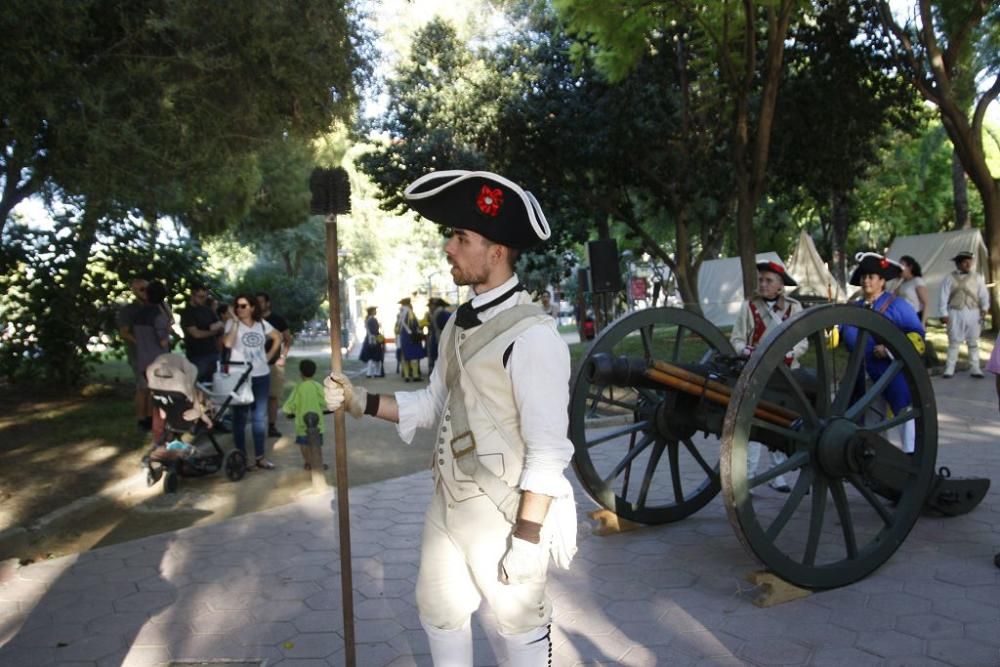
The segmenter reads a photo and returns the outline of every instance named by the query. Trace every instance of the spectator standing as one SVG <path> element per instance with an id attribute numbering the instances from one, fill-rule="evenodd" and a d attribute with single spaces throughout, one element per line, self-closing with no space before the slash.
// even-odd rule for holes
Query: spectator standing
<path id="1" fill-rule="evenodd" d="M 447 321 L 451 314 L 448 302 L 438 297 L 432 297 L 429 301 L 429 311 L 427 317 L 427 326 L 428 330 L 427 341 L 428 369 L 432 373 L 438 358 L 441 334 Z"/>
<path id="2" fill-rule="evenodd" d="M 970 375 L 974 378 L 983 378 L 980 362 L 978 345 L 982 321 L 989 309 L 989 299 L 984 280 L 979 273 L 973 272 L 974 258 L 971 252 L 962 251 L 952 258 L 957 269 L 948 274 L 942 282 L 940 290 L 940 318 L 947 328 L 949 344 L 943 378 L 951 378 L 955 372 L 961 344 L 964 340 L 967 346 L 970 368 Z"/>
<path id="3" fill-rule="evenodd" d="M 264 292 L 257 292 L 256 299 L 262 318 L 270 324 L 278 333 L 280 340 L 278 354 L 269 357 L 269 362 L 272 366 L 269 390 L 270 394 L 268 405 L 268 437 L 281 437 L 281 433 L 276 429 L 276 420 L 278 412 L 278 401 L 283 396 L 286 360 L 293 342 L 288 323 L 282 316 L 272 311 L 270 296 Z"/>
<path id="4" fill-rule="evenodd" d="M 147 302 L 134 316 L 132 329 L 136 342 L 137 389 L 143 391 L 143 399 L 150 417 L 146 430 L 152 430 L 155 438 L 160 435 L 161 426 L 158 419 L 159 411 L 153 411 L 151 395 L 146 376 L 146 369 L 160 355 L 170 351 L 170 336 L 171 322 L 170 315 L 165 303 L 167 292 L 165 286 L 159 281 L 148 282 L 146 289 Z"/>
<path id="5" fill-rule="evenodd" d="M 137 425 L 140 429 L 148 431 L 151 427 L 151 415 L 148 397 L 148 391 L 143 387 L 145 381 L 144 374 L 139 371 L 136 362 L 136 339 L 134 335 L 133 328 L 136 315 L 146 304 L 146 292 L 148 283 L 146 279 L 135 277 L 130 282 L 130 289 L 134 297 L 132 301 L 120 307 L 116 315 L 116 322 L 120 337 L 124 341 L 127 360 L 133 374 L 136 387 L 134 395 L 134 408 Z"/>
<path id="6" fill-rule="evenodd" d="M 558 324 L 560 316 L 560 310 L 558 304 L 552 302 L 550 293 L 547 290 L 541 293 L 541 306 L 544 312 L 554 318 Z"/>
<path id="7" fill-rule="evenodd" d="M 923 277 L 920 264 L 912 256 L 906 255 L 900 258 L 899 263 L 902 267 L 901 278 L 893 291 L 896 296 L 903 299 L 913 307 L 921 321 L 921 325 L 926 329 L 926 321 L 929 314 L 928 309 L 929 300 L 927 287 Z"/>
<path id="8" fill-rule="evenodd" d="M 189 304 L 181 315 L 181 328 L 183 332 L 186 358 L 198 369 L 198 382 L 211 382 L 213 373 L 220 358 L 219 341 L 223 331 L 224 325 L 213 308 L 208 304 L 208 290 L 204 284 L 197 283 L 192 285 Z"/>
<path id="9" fill-rule="evenodd" d="M 397 318 L 396 326 L 398 330 L 397 345 L 401 351 L 402 359 L 402 374 L 405 382 L 422 381 L 420 362 L 426 355 L 423 343 L 423 334 L 418 319 L 413 311 L 410 297 L 405 297 L 399 301 L 400 309 Z"/>
<path id="10" fill-rule="evenodd" d="M 295 442 L 299 445 L 305 470 L 311 470 L 309 447 L 322 445 L 322 435 L 325 431 L 324 424 L 325 403 L 323 386 L 314 379 L 316 371 L 316 363 L 309 359 L 302 359 L 299 363 L 299 369 L 301 381 L 293 390 L 291 394 L 282 407 L 282 412 L 294 420 L 296 437 Z M 320 437 L 320 441 L 314 445 L 310 445 L 307 438 L 308 428 L 305 416 L 311 412 L 319 419 L 317 426 Z M 317 448 L 316 455 L 316 463 L 326 469 L 327 467 L 322 461 L 322 454 L 321 449 Z"/>
<path id="11" fill-rule="evenodd" d="M 269 362 L 279 353 L 281 341 L 280 335 L 262 316 L 256 299 L 248 294 L 239 294 L 234 304 L 235 318 L 227 322 L 224 337 L 225 345 L 230 353 L 230 361 L 251 364 L 250 378 L 254 401 L 251 405 L 238 405 L 233 408 L 233 431 L 236 448 L 245 454 L 245 429 L 248 413 L 251 417 L 251 429 L 254 443 L 256 466 L 263 469 L 274 469 L 274 464 L 265 457 L 271 366 Z"/>
<path id="12" fill-rule="evenodd" d="M 384 377 L 384 337 L 381 331 L 381 326 L 376 316 L 377 309 L 374 305 L 367 308 L 367 316 L 365 322 L 366 333 L 359 357 L 362 362 L 366 362 L 366 377 L 370 378 L 377 377 Z"/>

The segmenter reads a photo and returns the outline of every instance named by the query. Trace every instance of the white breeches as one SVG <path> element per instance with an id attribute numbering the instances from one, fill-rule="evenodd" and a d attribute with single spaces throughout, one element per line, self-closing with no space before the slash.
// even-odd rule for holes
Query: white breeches
<path id="1" fill-rule="evenodd" d="M 506 585 L 499 582 L 499 564 L 507 549 L 512 526 L 489 499 L 484 496 L 454 503 L 440 484 L 431 501 L 425 518 L 420 566 L 416 589 L 416 598 L 420 617 L 425 626 L 446 630 L 463 628 L 484 597 L 495 614 L 502 635 L 518 635 L 547 626 L 551 620 L 552 606 L 545 594 L 545 583 Z"/>
<path id="2" fill-rule="evenodd" d="M 890 418 L 891 408 L 886 400 L 880 397 L 875 400 L 870 408 L 866 411 L 864 420 L 866 425 L 876 425 Z M 896 431 L 900 442 L 899 445 L 902 451 L 906 453 L 913 453 L 915 449 L 915 423 L 914 419 L 910 419 L 896 427 Z M 889 438 L 888 433 L 883 432 L 883 437 Z"/>
<path id="3" fill-rule="evenodd" d="M 973 374 L 980 374 L 980 362 L 978 344 L 981 331 L 980 311 L 972 309 L 950 309 L 947 328 L 949 343 L 944 374 L 949 375 L 954 374 L 959 354 L 961 342 L 965 342 L 968 347 L 970 370 Z"/>
<path id="4" fill-rule="evenodd" d="M 748 479 L 756 475 L 759 462 L 763 446 L 761 443 L 754 441 L 749 441 L 747 445 L 747 475 Z M 770 457 L 773 465 L 777 465 L 783 463 L 787 458 L 783 452 L 773 451 L 769 451 Z M 783 475 L 779 475 L 769 482 L 774 486 L 780 486 L 787 485 L 786 479 Z"/>
<path id="5" fill-rule="evenodd" d="M 964 342 L 970 346 L 978 346 L 978 342 L 981 332 L 980 311 L 975 309 L 949 309 L 948 313 L 949 321 L 947 327 L 948 338 L 950 344 L 959 344 Z"/>

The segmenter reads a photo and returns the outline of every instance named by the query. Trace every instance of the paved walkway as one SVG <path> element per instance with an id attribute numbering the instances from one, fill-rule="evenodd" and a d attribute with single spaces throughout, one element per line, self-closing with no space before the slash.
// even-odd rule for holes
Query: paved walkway
<path id="1" fill-rule="evenodd" d="M 1000 545 L 1000 492 L 996 486 L 972 514 L 952 519 L 922 518 L 906 541 L 887 564 L 859 583 L 767 609 L 754 607 L 744 575 L 760 567 L 739 547 L 719 498 L 684 522 L 607 537 L 591 536 L 586 513 L 593 504 L 580 494 L 581 548 L 571 570 L 555 572 L 550 585 L 556 608 L 554 665 L 567 665 L 964 665 L 986 667 L 1000 665 L 1000 572 L 991 562 Z M 0 573 L 0 665 L 152 665 L 209 661 L 286 667 L 343 664 L 340 570 L 334 498 L 329 493 L 272 510 L 129 542 L 21 568 L 8 564 Z M 423 509 L 430 492 L 429 473 L 421 473 L 350 489 L 357 665 L 369 667 L 431 664 L 413 599 Z M 992 382 L 960 376 L 950 380 L 935 379 L 941 424 L 939 463 L 949 465 L 956 476 L 994 474 L 1000 467 L 1000 428 Z M 505 664 L 488 613 L 475 621 L 476 665 Z"/>

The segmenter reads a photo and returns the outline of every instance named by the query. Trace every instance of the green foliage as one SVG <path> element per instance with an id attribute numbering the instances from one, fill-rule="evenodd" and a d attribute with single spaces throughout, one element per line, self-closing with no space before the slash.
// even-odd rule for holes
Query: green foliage
<path id="1" fill-rule="evenodd" d="M 309 137 L 329 127 L 332 118 L 348 119 L 356 103 L 356 88 L 367 75 L 367 37 L 361 30 L 352 3 L 313 0 L 295 3 L 198 2 L 194 0 L 84 0 L 67 4 L 56 0 L 11 0 L 0 17 L 0 31 L 13 38 L 0 53 L 0 67 L 5 73 L 5 84 L 0 91 L 0 135 L 6 148 L 0 155 L 5 176 L 0 225 L 16 201 L 45 187 L 64 198 L 84 194 L 92 215 L 119 217 L 126 211 L 137 210 L 151 220 L 164 213 L 181 219 L 199 232 L 216 231 L 243 217 L 261 193 L 255 155 L 280 137 Z"/>
<path id="2" fill-rule="evenodd" d="M 17 382 L 76 385 L 82 382 L 105 348 L 121 349 L 115 319 L 118 307 L 132 299 L 127 283 L 134 277 L 156 278 L 166 284 L 172 306 L 181 306 L 192 282 L 210 279 L 203 271 L 205 254 L 190 241 L 182 240 L 150 246 L 144 230 L 133 224 L 100 220 L 96 243 L 86 242 L 81 220 L 72 212 L 56 217 L 52 229 L 31 229 L 18 223 L 7 227 L 0 280 L 0 373 Z"/>

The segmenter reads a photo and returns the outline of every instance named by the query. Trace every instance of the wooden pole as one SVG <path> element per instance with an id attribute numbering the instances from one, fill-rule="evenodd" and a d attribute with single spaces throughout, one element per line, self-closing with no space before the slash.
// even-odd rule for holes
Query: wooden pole
<path id="1" fill-rule="evenodd" d="M 340 549 L 342 600 L 346 667 L 355 667 L 355 644 L 349 512 L 345 411 L 342 407 L 334 413 L 336 488 Z M 336 214 L 329 214 L 326 218 L 326 247 L 328 278 L 329 328 L 331 351 L 331 369 L 336 372 L 342 372 L 341 345 L 341 323 L 339 293 L 339 271 Z"/>

